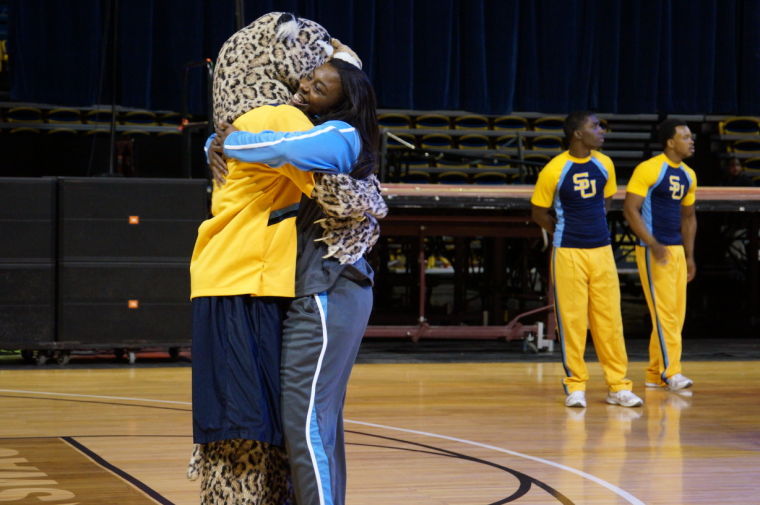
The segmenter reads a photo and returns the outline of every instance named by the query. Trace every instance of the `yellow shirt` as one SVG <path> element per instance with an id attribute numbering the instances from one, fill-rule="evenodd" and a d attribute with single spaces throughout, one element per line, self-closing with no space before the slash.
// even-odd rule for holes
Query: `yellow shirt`
<path id="1" fill-rule="evenodd" d="M 213 217 L 201 224 L 190 264 L 191 280 L 191 297 L 240 295 L 293 297 L 294 293 L 296 250 L 297 245 L 295 219 L 302 194 L 310 195 L 314 185 L 313 173 L 299 170 L 291 165 L 273 168 L 263 164 L 242 162 L 230 158 L 227 162 L 228 174 L 225 184 L 214 188 L 211 208 Z M 237 129 L 256 132 L 264 130 L 283 131 L 301 131 L 310 129 L 313 125 L 301 111 L 289 105 L 258 107 L 239 117 L 233 124 Z"/>

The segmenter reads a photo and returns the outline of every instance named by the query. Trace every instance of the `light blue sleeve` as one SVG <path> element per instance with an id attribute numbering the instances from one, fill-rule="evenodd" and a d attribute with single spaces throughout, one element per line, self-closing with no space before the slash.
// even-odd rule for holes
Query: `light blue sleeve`
<path id="1" fill-rule="evenodd" d="M 273 167 L 291 164 L 300 170 L 334 174 L 350 172 L 361 151 L 361 140 L 355 128 L 342 121 L 328 121 L 309 130 L 300 132 L 283 132 L 265 131 L 254 133 L 242 131 L 235 131 L 226 138 L 224 145 L 224 155 L 243 161 L 254 163 L 264 163 Z"/>
<path id="2" fill-rule="evenodd" d="M 212 142 L 216 136 L 216 133 L 212 133 L 208 138 L 204 146 L 204 152 L 206 160 L 207 165 L 210 165 L 209 158 L 209 152 L 210 146 Z"/>

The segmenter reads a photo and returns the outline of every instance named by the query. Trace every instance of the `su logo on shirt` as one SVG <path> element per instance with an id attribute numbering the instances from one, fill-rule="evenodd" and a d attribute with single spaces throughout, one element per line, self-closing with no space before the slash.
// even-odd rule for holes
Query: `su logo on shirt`
<path id="1" fill-rule="evenodd" d="M 596 195 L 596 180 L 589 180 L 589 172 L 580 172 L 573 175 L 574 190 L 580 192 L 581 197 L 585 199 L 590 198 Z"/>
<path id="2" fill-rule="evenodd" d="M 673 200 L 681 200 L 683 196 L 684 192 L 685 186 L 681 184 L 680 176 L 674 175 L 669 176 L 669 190 L 671 193 Z"/>

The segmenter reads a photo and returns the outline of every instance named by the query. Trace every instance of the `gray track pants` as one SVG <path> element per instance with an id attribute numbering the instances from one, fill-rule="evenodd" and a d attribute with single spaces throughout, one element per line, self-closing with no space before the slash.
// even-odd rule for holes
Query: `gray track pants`
<path id="1" fill-rule="evenodd" d="M 368 282 L 362 284 L 341 276 L 330 290 L 316 295 L 296 298 L 289 308 L 283 331 L 281 376 L 282 386 L 282 411 L 283 425 L 297 505 L 343 505 L 345 501 L 346 471 L 342 412 L 348 381 L 372 307 L 372 289 Z"/>

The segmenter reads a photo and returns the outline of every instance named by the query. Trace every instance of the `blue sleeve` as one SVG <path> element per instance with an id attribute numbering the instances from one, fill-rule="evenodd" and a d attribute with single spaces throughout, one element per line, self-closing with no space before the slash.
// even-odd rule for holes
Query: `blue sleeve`
<path id="1" fill-rule="evenodd" d="M 209 159 L 209 149 L 212 142 L 216 136 L 216 133 L 212 133 L 208 138 L 204 146 L 204 152 L 207 165 L 209 165 L 210 164 Z"/>
<path id="2" fill-rule="evenodd" d="M 361 151 L 361 140 L 356 129 L 343 121 L 328 121 L 309 130 L 300 132 L 283 132 L 265 131 L 254 133 L 243 131 L 235 131 L 226 138 L 224 145 L 224 155 L 246 162 L 263 163 L 275 167 L 290 164 L 301 170 L 335 174 L 350 172 Z"/>

